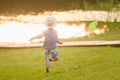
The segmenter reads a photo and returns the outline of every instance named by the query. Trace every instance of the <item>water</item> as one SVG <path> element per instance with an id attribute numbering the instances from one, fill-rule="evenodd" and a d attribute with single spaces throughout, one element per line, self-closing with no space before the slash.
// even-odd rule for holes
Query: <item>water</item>
<path id="1" fill-rule="evenodd" d="M 102 23 L 102 26 L 100 22 L 98 26 L 95 30 L 90 30 L 88 26 L 90 22 L 86 21 L 81 21 L 84 19 L 82 18 L 79 19 L 83 19 L 81 20 L 77 19 L 79 15 L 79 12 L 78 13 L 75 17 L 71 17 L 70 15 L 72 15 L 73 16 L 72 11 L 68 12 L 70 13 L 62 12 L 46 12 L 43 14 L 31 15 L 33 14 L 22 15 L 24 14 L 19 15 L 9 16 L 0 16 L 0 42 L 9 42 L 24 43 L 28 43 L 30 38 L 36 35 L 40 34 L 46 29 L 47 29 L 44 24 L 45 19 L 50 16 L 52 16 L 56 18 L 58 22 L 58 23 L 55 27 L 55 28 L 58 32 L 58 34 L 59 38 L 63 38 L 65 39 L 75 37 L 81 37 L 88 36 L 92 33 L 96 34 L 100 34 L 105 32 L 107 28 L 107 26 Z M 41 40 L 43 40 L 42 38 Z"/>

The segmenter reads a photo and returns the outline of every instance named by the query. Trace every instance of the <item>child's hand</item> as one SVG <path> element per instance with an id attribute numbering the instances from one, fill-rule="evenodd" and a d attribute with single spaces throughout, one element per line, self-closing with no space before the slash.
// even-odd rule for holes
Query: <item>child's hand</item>
<path id="1" fill-rule="evenodd" d="M 60 44 L 63 44 L 63 42 L 61 41 L 57 42 Z"/>

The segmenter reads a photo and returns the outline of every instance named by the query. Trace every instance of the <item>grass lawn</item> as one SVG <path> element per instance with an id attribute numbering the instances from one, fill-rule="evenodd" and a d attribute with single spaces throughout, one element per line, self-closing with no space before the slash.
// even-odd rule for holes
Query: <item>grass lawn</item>
<path id="1" fill-rule="evenodd" d="M 43 49 L 41 48 L 29 48 L 11 49 L 0 49 L 0 80 L 119 80 L 120 78 L 120 56 L 119 51 L 120 53 L 120 48 L 118 47 L 112 47 L 108 46 L 106 47 L 59 47 L 59 54 L 60 60 L 57 62 L 51 62 L 51 66 L 50 73 L 45 73 L 45 66 L 43 54 Z"/>

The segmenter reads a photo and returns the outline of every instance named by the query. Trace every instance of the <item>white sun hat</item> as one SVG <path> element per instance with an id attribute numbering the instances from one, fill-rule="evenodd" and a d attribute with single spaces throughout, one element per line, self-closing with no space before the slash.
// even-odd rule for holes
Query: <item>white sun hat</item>
<path id="1" fill-rule="evenodd" d="M 47 26 L 54 26 L 56 23 L 56 19 L 53 17 L 48 17 L 45 22 Z"/>

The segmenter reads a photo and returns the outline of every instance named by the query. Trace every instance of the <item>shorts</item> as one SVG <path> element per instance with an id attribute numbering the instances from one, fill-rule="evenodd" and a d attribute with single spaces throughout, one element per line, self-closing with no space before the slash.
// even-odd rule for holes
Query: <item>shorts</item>
<path id="1" fill-rule="evenodd" d="M 49 59 L 49 55 L 51 55 L 52 58 L 58 59 L 58 50 L 56 49 L 44 49 L 44 53 L 45 59 Z"/>

